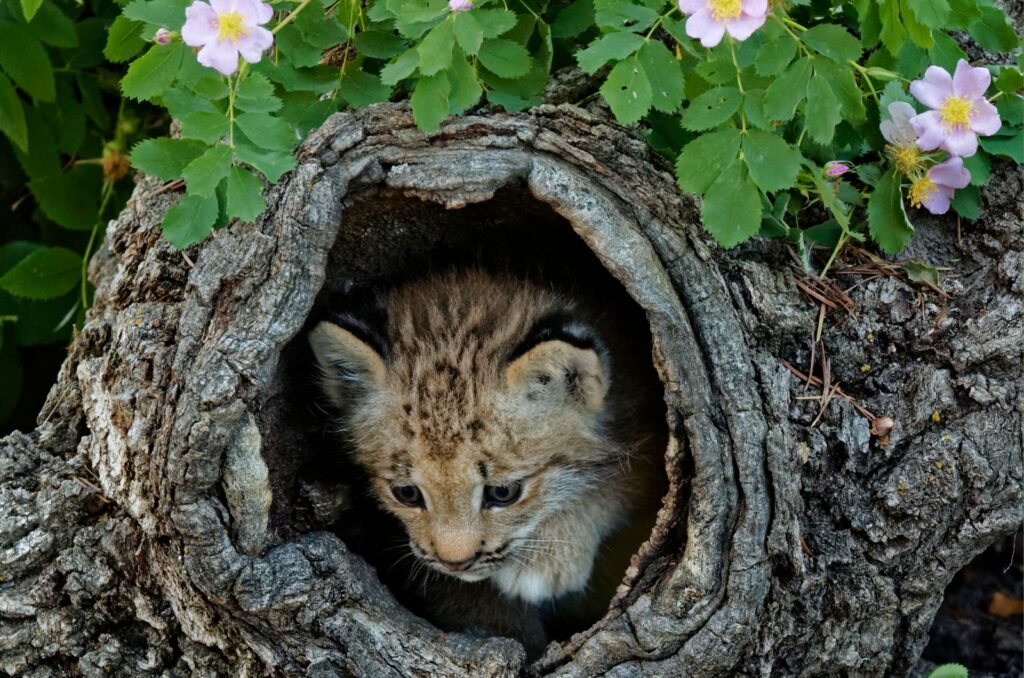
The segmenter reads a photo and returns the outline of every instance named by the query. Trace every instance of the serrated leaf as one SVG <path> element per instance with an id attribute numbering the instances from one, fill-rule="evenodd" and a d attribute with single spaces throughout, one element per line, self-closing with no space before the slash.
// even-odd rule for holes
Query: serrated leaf
<path id="1" fill-rule="evenodd" d="M 1024 75 L 1019 68 L 1011 66 L 1001 66 L 998 76 L 995 79 L 995 84 L 998 91 L 1003 93 L 1012 95 L 1021 90 L 1024 90 Z"/>
<path id="2" fill-rule="evenodd" d="M 34 178 L 29 183 L 29 188 L 46 216 L 62 227 L 71 230 L 91 230 L 96 223 L 98 210 L 98 197 L 102 182 L 102 176 L 99 167 L 80 165 L 65 172 L 59 171 L 51 175 Z"/>
<path id="3" fill-rule="evenodd" d="M 419 57 L 419 70 L 422 75 L 430 76 L 448 67 L 452 59 L 452 52 L 455 42 L 451 21 L 446 20 L 434 27 L 423 39 L 418 47 Z"/>
<path id="4" fill-rule="evenodd" d="M 480 25 L 485 38 L 493 38 L 504 34 L 514 28 L 517 22 L 516 15 L 511 11 L 504 9 L 482 9 L 478 10 L 474 10 L 473 14 Z"/>
<path id="5" fill-rule="evenodd" d="M 826 80 L 816 73 L 811 79 L 808 85 L 805 118 L 807 130 L 812 139 L 822 144 L 829 144 L 834 136 L 835 129 L 843 117 L 840 103 Z"/>
<path id="6" fill-rule="evenodd" d="M 148 100 L 160 95 L 172 84 L 178 73 L 186 49 L 182 42 L 169 45 L 155 45 L 141 57 L 134 61 L 121 81 L 121 89 L 125 96 L 138 100 Z"/>
<path id="7" fill-rule="evenodd" d="M 465 54 L 471 55 L 475 55 L 479 50 L 483 40 L 483 29 L 471 12 L 460 12 L 455 16 L 453 28 L 455 37 L 459 45 Z"/>
<path id="8" fill-rule="evenodd" d="M 676 173 L 678 184 L 683 191 L 696 194 L 703 194 L 719 176 L 724 169 L 735 161 L 739 154 L 742 133 L 739 129 L 729 128 L 704 134 L 689 142 L 681 151 L 676 162 Z"/>
<path id="9" fill-rule="evenodd" d="M 250 222 L 256 219 L 265 209 L 265 205 L 262 182 L 250 172 L 238 166 L 232 166 L 228 174 L 228 179 L 226 183 L 226 209 L 230 218 L 237 218 L 244 222 Z"/>
<path id="10" fill-rule="evenodd" d="M 503 78 L 516 78 L 524 75 L 531 69 L 531 59 L 526 49 L 518 43 L 507 39 L 497 38 L 487 40 L 482 44 L 478 53 L 478 59 L 483 66 L 496 75 Z"/>
<path id="11" fill-rule="evenodd" d="M 777 78 L 767 89 L 763 105 L 764 114 L 770 119 L 784 121 L 790 120 L 795 114 L 796 108 L 805 97 L 807 87 L 811 74 L 811 60 L 805 57 L 791 64 L 782 75 Z"/>
<path id="12" fill-rule="evenodd" d="M 358 108 L 388 100 L 392 92 L 392 87 L 382 84 L 378 76 L 366 72 L 357 67 L 348 66 L 345 70 L 339 85 L 338 93 L 351 107 Z"/>
<path id="13" fill-rule="evenodd" d="M 699 76 L 710 84 L 719 85 L 735 81 L 737 73 L 736 67 L 730 58 L 726 59 L 714 59 L 710 61 L 702 61 L 696 66 L 695 70 Z"/>
<path id="14" fill-rule="evenodd" d="M 403 52 L 407 47 L 404 40 L 393 32 L 380 30 L 370 30 L 357 33 L 352 40 L 360 53 L 372 58 L 383 59 L 388 59 Z"/>
<path id="15" fill-rule="evenodd" d="M 1024 132 L 1018 131 L 1014 136 L 984 137 L 979 140 L 981 147 L 990 154 L 1003 156 L 1012 160 L 1019 165 L 1024 163 Z"/>
<path id="16" fill-rule="evenodd" d="M 938 31 L 934 33 L 934 43 L 932 47 L 929 51 L 929 57 L 932 64 L 937 65 L 945 69 L 950 73 L 954 72 L 957 62 L 961 59 L 967 60 L 966 55 L 955 40 L 944 32 Z"/>
<path id="17" fill-rule="evenodd" d="M 976 186 L 983 186 L 987 184 L 991 175 L 990 160 L 986 152 L 979 150 L 975 155 L 963 158 L 964 167 L 970 172 L 970 184 Z"/>
<path id="18" fill-rule="evenodd" d="M 589 74 L 593 74 L 610 60 L 621 60 L 633 54 L 644 44 L 644 38 L 634 33 L 626 32 L 618 32 L 605 35 L 592 42 L 585 48 L 576 53 L 576 58 L 580 68 Z"/>
<path id="19" fill-rule="evenodd" d="M 815 72 L 825 78 L 834 93 L 840 102 L 844 118 L 852 123 L 858 123 L 867 119 L 867 112 L 864 103 L 864 94 L 858 85 L 850 68 L 829 60 L 817 60 L 814 65 Z"/>
<path id="20" fill-rule="evenodd" d="M 778 135 L 756 130 L 748 130 L 742 145 L 744 158 L 752 180 L 765 192 L 774 192 L 789 188 L 795 184 L 802 160 L 801 154 Z"/>
<path id="21" fill-rule="evenodd" d="M 217 197 L 212 194 L 204 197 L 186 194 L 182 197 L 180 201 L 170 208 L 166 214 L 162 226 L 163 234 L 170 243 L 179 249 L 184 249 L 190 245 L 204 240 L 211 233 L 219 213 Z"/>
<path id="22" fill-rule="evenodd" d="M 462 112 L 474 105 L 478 102 L 483 92 L 474 69 L 466 60 L 459 50 L 456 51 L 452 66 L 447 72 L 450 85 L 449 102 L 449 113 L 454 115 Z"/>
<path id="23" fill-rule="evenodd" d="M 914 233 L 914 229 L 907 218 L 903 201 L 900 177 L 893 167 L 884 174 L 868 199 L 868 225 L 871 236 L 886 253 L 896 254 L 902 251 Z"/>
<path id="24" fill-rule="evenodd" d="M 300 12 L 294 20 L 294 24 L 305 41 L 321 50 L 326 50 L 342 43 L 349 37 L 348 28 L 340 23 L 338 11 L 327 13 L 312 10 Z"/>
<path id="25" fill-rule="evenodd" d="M 899 0 L 878 0 L 878 8 L 881 25 L 880 38 L 883 44 L 890 54 L 894 55 L 898 54 L 908 36 L 900 15 L 900 9 Z"/>
<path id="26" fill-rule="evenodd" d="M 617 63 L 601 87 L 600 92 L 611 108 L 619 122 L 626 125 L 633 124 L 645 115 L 651 106 L 651 86 L 637 56 Z"/>
<path id="27" fill-rule="evenodd" d="M 684 79 L 680 64 L 664 44 L 653 40 L 643 46 L 638 53 L 638 59 L 646 74 L 651 90 L 651 105 L 657 110 L 668 113 L 678 111 L 684 96 Z"/>
<path id="28" fill-rule="evenodd" d="M 42 5 L 43 0 L 21 0 L 21 8 L 26 20 L 31 21 L 36 13 Z"/>
<path id="29" fill-rule="evenodd" d="M 231 166 L 232 154 L 231 150 L 228 146 L 218 145 L 210 148 L 184 168 L 182 175 L 186 183 L 187 192 L 191 195 L 206 197 L 212 195 L 218 184 L 226 177 Z"/>
<path id="30" fill-rule="evenodd" d="M 920 22 L 909 0 L 899 0 L 902 20 L 907 33 L 914 44 L 923 49 L 929 49 L 933 46 L 934 42 L 932 31 L 929 27 Z"/>
<path id="31" fill-rule="evenodd" d="M 776 75 L 784 71 L 796 54 L 797 44 L 791 37 L 785 35 L 775 39 L 765 42 L 759 49 L 756 55 L 754 65 L 755 69 L 760 75 L 769 76 Z"/>
<path id="32" fill-rule="evenodd" d="M 981 215 L 981 195 L 978 187 L 973 185 L 968 185 L 966 188 L 956 190 L 952 199 L 951 204 L 956 213 L 962 217 L 971 220 L 975 220 Z"/>
<path id="33" fill-rule="evenodd" d="M 114 20 L 109 30 L 106 44 L 104 48 L 104 55 L 110 62 L 119 63 L 129 60 L 141 51 L 145 43 L 141 36 L 143 24 L 120 16 Z"/>
<path id="34" fill-rule="evenodd" d="M 252 72 L 247 74 L 239 86 L 235 96 L 235 107 L 242 111 L 253 113 L 270 113 L 278 111 L 282 107 L 282 102 L 275 94 L 274 87 L 264 75 Z"/>
<path id="35" fill-rule="evenodd" d="M 965 29 L 982 17 L 977 0 L 949 0 L 951 10 L 947 29 L 952 28 Z"/>
<path id="36" fill-rule="evenodd" d="M 432 76 L 423 77 L 418 80 L 411 96 L 411 103 L 415 122 L 420 129 L 427 132 L 432 132 L 437 130 L 443 120 L 447 117 L 449 109 L 449 102 L 450 84 L 446 74 L 442 73 Z"/>
<path id="37" fill-rule="evenodd" d="M 695 98 L 685 110 L 682 117 L 682 126 L 686 129 L 693 131 L 699 131 L 711 129 L 727 121 L 738 111 L 742 101 L 742 96 L 737 88 L 727 87 L 719 87 L 707 91 Z"/>
<path id="38" fill-rule="evenodd" d="M 187 114 L 181 121 L 181 134 L 183 138 L 197 139 L 208 144 L 214 144 L 223 138 L 229 131 L 229 123 L 227 117 L 219 111 L 198 111 Z"/>
<path id="39" fill-rule="evenodd" d="M 72 250 L 61 247 L 41 247 L 33 251 L 4 274 L 0 279 L 0 288 L 9 293 L 26 299 L 43 300 L 56 298 L 71 290 L 80 280 L 82 272 L 82 258 Z"/>
<path id="40" fill-rule="evenodd" d="M 252 166 L 261 172 L 272 183 L 276 183 L 285 174 L 295 168 L 297 163 L 293 153 L 284 151 L 270 150 L 259 148 L 247 139 L 236 139 L 236 145 L 235 152 L 239 160 Z"/>
<path id="41" fill-rule="evenodd" d="M 74 22 L 59 9 L 56 3 L 43 3 L 34 18 L 28 17 L 29 21 L 28 27 L 35 37 L 44 43 L 57 47 L 68 48 L 79 46 L 79 39 Z"/>
<path id="42" fill-rule="evenodd" d="M 595 22 L 595 12 L 593 0 L 577 0 L 563 7 L 556 16 L 551 25 L 551 33 L 553 37 L 562 39 L 577 37 L 586 31 Z"/>
<path id="43" fill-rule="evenodd" d="M 180 30 L 185 21 L 185 10 L 192 0 L 134 0 L 126 6 L 122 14 L 127 18 L 176 31 Z"/>
<path id="44" fill-rule="evenodd" d="M 22 103 L 17 93 L 7 77 L 0 73 L 0 131 L 16 146 L 25 154 L 29 149 L 29 133 Z"/>
<path id="45" fill-rule="evenodd" d="M 747 175 L 745 168 L 738 159 L 726 167 L 704 195 L 701 212 L 704 227 L 722 247 L 730 248 L 757 234 L 760 230 L 762 211 L 760 196 L 756 187 Z"/>
<path id="46" fill-rule="evenodd" d="M 800 37 L 803 42 L 819 53 L 837 62 L 845 65 L 849 61 L 859 61 L 862 51 L 859 40 L 840 26 L 833 24 L 819 24 L 802 33 Z"/>
<path id="47" fill-rule="evenodd" d="M 933 29 L 945 29 L 950 12 L 950 6 L 947 0 L 907 0 L 918 20 L 924 25 Z"/>
<path id="48" fill-rule="evenodd" d="M 595 22 L 598 26 L 618 31 L 619 30 L 642 31 L 651 26 L 658 17 L 658 13 L 651 8 L 624 0 L 594 0 Z"/>
<path id="49" fill-rule="evenodd" d="M 419 54 L 416 48 L 411 48 L 395 60 L 387 65 L 381 70 L 380 77 L 381 81 L 387 85 L 394 85 L 413 74 L 416 70 L 419 63 Z"/>
<path id="50" fill-rule="evenodd" d="M 988 6 L 981 6 L 980 11 L 981 15 L 980 19 L 969 27 L 969 32 L 981 46 L 993 51 L 1002 52 L 1011 51 L 1017 47 L 1018 40 L 1015 30 L 1004 13 L 996 7 Z"/>
<path id="51" fill-rule="evenodd" d="M 275 44 L 283 58 L 296 68 L 305 68 L 315 66 L 321 62 L 323 54 L 322 50 L 306 40 L 294 23 L 286 26 L 275 35 Z"/>
<path id="52" fill-rule="evenodd" d="M 166 138 L 157 138 L 143 141 L 137 144 L 131 151 L 130 158 L 132 165 L 140 171 L 168 181 L 180 178 L 185 167 L 203 153 L 209 146 L 198 141 Z"/>
<path id="53" fill-rule="evenodd" d="M 39 41 L 21 26 L 11 21 L 0 20 L 0 57 L 0 66 L 17 86 L 38 101 L 54 101 L 56 94 L 53 68 L 45 49 Z"/>
<path id="54" fill-rule="evenodd" d="M 266 113 L 251 113 L 247 112 L 236 116 L 235 121 L 238 126 L 253 143 L 262 148 L 273 150 L 284 150 L 291 151 L 299 141 L 293 128 L 285 121 Z"/>

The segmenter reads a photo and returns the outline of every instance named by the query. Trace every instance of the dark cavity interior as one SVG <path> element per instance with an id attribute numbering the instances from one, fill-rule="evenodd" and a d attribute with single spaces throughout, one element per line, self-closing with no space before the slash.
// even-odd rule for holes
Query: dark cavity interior
<path id="1" fill-rule="evenodd" d="M 664 414 L 657 375 L 652 365 L 648 325 L 643 313 L 561 216 L 531 196 L 525 187 L 506 187 L 488 201 L 452 210 L 378 186 L 348 197 L 344 212 L 344 225 L 329 256 L 327 279 L 305 329 L 283 350 L 272 394 L 264 404 L 260 421 L 273 490 L 272 525 L 282 541 L 310 531 L 330 530 L 377 568 L 378 575 L 410 610 L 437 623 L 417 595 L 424 575 L 417 569 L 401 524 L 376 507 L 363 473 L 349 462 L 331 413 L 319 394 L 305 332 L 318 322 L 337 295 L 351 285 L 387 285 L 456 266 L 475 266 L 521 274 L 556 284 L 595 301 L 638 333 L 640 368 L 656 393 L 654 411 L 639 414 L 655 418 L 656 426 L 663 426 Z M 545 606 L 545 630 L 549 640 L 562 640 L 590 626 L 604 614 L 619 580 L 597 583 L 592 592 Z M 615 559 L 620 580 L 632 554 L 651 532 L 652 521 L 627 527 L 627 534 L 603 546 L 600 557 Z M 481 600 L 481 606 L 504 604 L 493 592 Z M 664 478 L 650 493 L 656 500 L 666 492 Z"/>

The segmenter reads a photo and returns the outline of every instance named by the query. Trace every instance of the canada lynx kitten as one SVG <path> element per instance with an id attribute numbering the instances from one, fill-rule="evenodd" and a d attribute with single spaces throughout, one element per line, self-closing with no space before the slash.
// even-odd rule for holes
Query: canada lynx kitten
<path id="1" fill-rule="evenodd" d="M 660 436 L 643 428 L 640 408 L 651 403 L 627 372 L 638 359 L 650 368 L 650 354 L 619 357 L 613 341 L 569 298 L 521 279 L 473 271 L 435 276 L 392 289 L 372 312 L 342 311 L 313 329 L 308 337 L 322 373 L 322 387 L 352 445 L 355 461 L 367 471 L 379 502 L 404 523 L 412 552 L 431 568 L 466 582 L 487 580 L 508 597 L 533 605 L 586 589 L 600 545 L 619 527 L 629 527 L 634 512 L 659 496 L 651 483 Z M 646 524 L 636 530 L 642 540 Z"/>

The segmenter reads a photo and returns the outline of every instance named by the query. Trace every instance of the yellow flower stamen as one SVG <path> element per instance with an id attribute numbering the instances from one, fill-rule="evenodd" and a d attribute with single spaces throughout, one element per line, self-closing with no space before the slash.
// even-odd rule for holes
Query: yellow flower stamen
<path id="1" fill-rule="evenodd" d="M 235 11 L 218 14 L 219 40 L 227 40 L 236 44 L 241 36 L 249 35 L 244 25 L 245 17 L 241 12 Z"/>
<path id="2" fill-rule="evenodd" d="M 888 145 L 886 149 L 893 161 L 898 171 L 905 175 L 909 175 L 922 166 L 921 159 L 921 152 L 915 145 L 903 146 L 896 146 Z"/>
<path id="3" fill-rule="evenodd" d="M 950 96 L 945 98 L 939 111 L 942 122 L 950 131 L 969 128 L 970 123 L 970 113 L 973 106 L 966 96 Z"/>
<path id="4" fill-rule="evenodd" d="M 934 193 L 938 190 L 937 185 L 927 176 L 913 182 L 910 189 L 910 202 L 913 207 L 921 207 L 924 202 Z"/>
<path id="5" fill-rule="evenodd" d="M 742 12 L 741 0 L 708 0 L 708 6 L 714 19 L 720 22 L 730 21 L 739 18 Z"/>

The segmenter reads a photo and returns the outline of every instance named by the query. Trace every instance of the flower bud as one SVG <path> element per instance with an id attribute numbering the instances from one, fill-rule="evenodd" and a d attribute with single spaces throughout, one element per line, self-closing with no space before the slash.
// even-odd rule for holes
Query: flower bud
<path id="1" fill-rule="evenodd" d="M 846 163 L 839 161 L 828 161 L 824 167 L 824 172 L 826 176 L 834 178 L 838 177 L 850 171 L 851 167 Z"/>
<path id="2" fill-rule="evenodd" d="M 159 28 L 154 35 L 154 41 L 160 45 L 165 45 L 170 43 L 174 39 L 175 34 L 164 28 Z"/>
<path id="3" fill-rule="evenodd" d="M 448 6 L 450 10 L 454 12 L 473 10 L 475 4 L 470 0 L 449 0 Z"/>

